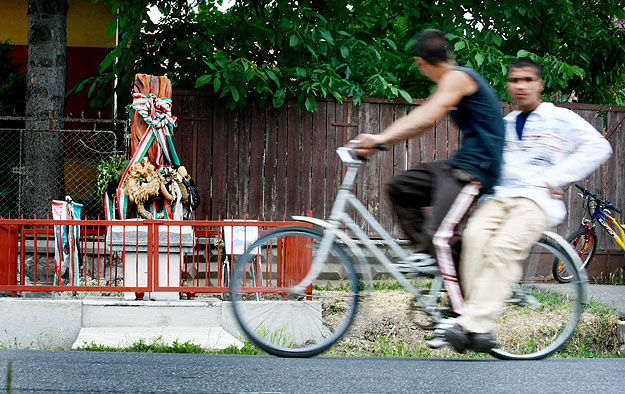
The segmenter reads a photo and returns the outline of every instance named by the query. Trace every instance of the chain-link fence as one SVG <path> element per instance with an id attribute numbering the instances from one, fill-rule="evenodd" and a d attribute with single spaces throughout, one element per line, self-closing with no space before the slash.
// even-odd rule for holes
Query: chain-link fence
<path id="1" fill-rule="evenodd" d="M 103 213 L 103 205 L 97 191 L 98 164 L 117 155 L 123 155 L 125 150 L 123 141 L 128 129 L 126 122 L 122 121 L 99 119 L 66 118 L 53 120 L 63 122 L 63 130 L 38 130 L 25 127 L 31 119 L 20 117 L 0 116 L 0 171 L 3 176 L 0 177 L 0 217 L 18 217 L 24 213 L 25 182 L 37 178 L 28 172 L 28 160 L 46 160 L 45 155 L 38 156 L 28 144 L 32 137 L 41 141 L 55 141 L 62 146 L 63 170 L 51 183 L 58 190 L 64 191 L 63 195 L 70 195 L 74 201 L 83 204 L 83 215 L 94 218 Z"/>

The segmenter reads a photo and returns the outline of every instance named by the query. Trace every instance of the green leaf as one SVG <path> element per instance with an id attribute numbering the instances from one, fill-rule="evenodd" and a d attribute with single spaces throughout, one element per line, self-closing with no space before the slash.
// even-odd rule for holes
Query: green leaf
<path id="1" fill-rule="evenodd" d="M 109 25 L 107 31 L 105 35 L 105 37 L 110 37 L 114 36 L 117 30 L 117 19 L 113 19 Z"/>
<path id="2" fill-rule="evenodd" d="M 316 108 L 316 101 L 314 97 L 307 96 L 309 97 L 306 98 L 305 105 L 306 109 L 310 112 L 314 112 Z"/>
<path id="3" fill-rule="evenodd" d="M 477 66 L 479 67 L 483 64 L 484 58 L 484 57 L 480 52 L 476 53 L 475 58 L 474 56 Z"/>
<path id="4" fill-rule="evenodd" d="M 344 58 L 348 58 L 349 54 L 349 48 L 348 48 L 345 46 L 341 46 L 340 49 L 341 56 Z"/>
<path id="5" fill-rule="evenodd" d="M 292 47 L 294 47 L 298 45 L 299 43 L 299 39 L 297 35 L 296 34 L 292 34 L 294 35 L 291 35 L 289 45 Z"/>
<path id="6" fill-rule="evenodd" d="M 295 72 L 296 77 L 298 78 L 302 78 L 302 77 L 306 76 L 306 70 L 304 68 L 300 67 L 296 67 Z"/>
<path id="7" fill-rule="evenodd" d="M 236 86 L 231 86 L 230 89 L 232 96 L 235 102 L 238 102 L 239 100 L 239 92 Z"/>
<path id="8" fill-rule="evenodd" d="M 397 46 L 394 41 L 389 38 L 386 38 L 382 40 L 384 41 L 395 51 L 397 50 Z"/>
<path id="9" fill-rule="evenodd" d="M 498 46 L 501 46 L 502 42 L 502 37 L 500 35 L 496 34 L 492 37 L 494 43 Z"/>
<path id="10" fill-rule="evenodd" d="M 276 109 L 282 106 L 285 100 L 285 94 L 284 90 L 280 89 L 279 89 L 274 92 L 272 100 L 273 105 Z"/>
<path id="11" fill-rule="evenodd" d="M 280 87 L 280 82 L 276 75 L 272 70 L 268 69 L 265 70 L 265 71 L 267 75 L 277 86 L 278 87 Z"/>
<path id="12" fill-rule="evenodd" d="M 101 63 L 99 69 L 100 74 L 103 74 L 106 70 L 113 62 L 117 57 L 120 51 L 119 47 L 118 47 L 113 50 L 113 51 L 109 52 Z"/>
<path id="13" fill-rule="evenodd" d="M 406 91 L 402 89 L 399 89 L 399 92 L 403 99 L 404 98 L 408 103 L 412 103 L 413 100 L 410 94 Z"/>
<path id="14" fill-rule="evenodd" d="M 517 52 L 517 57 L 520 58 L 527 57 L 529 56 L 529 52 L 525 50 L 522 49 Z"/>
<path id="15" fill-rule="evenodd" d="M 454 51 L 456 52 L 464 48 L 465 48 L 466 44 L 465 41 L 461 41 L 463 40 L 456 42 L 456 44 L 454 46 Z"/>
<path id="16" fill-rule="evenodd" d="M 198 88 L 202 86 L 211 82 L 212 76 L 210 75 L 204 75 L 199 77 L 198 77 L 195 84 L 195 88 Z"/>
<path id="17" fill-rule="evenodd" d="M 213 81 L 213 88 L 215 92 L 218 92 L 221 86 L 221 79 L 219 78 L 215 78 Z"/>
<path id="18" fill-rule="evenodd" d="M 334 44 L 334 39 L 333 39 L 331 34 L 328 30 L 322 29 L 321 30 L 321 35 L 328 43 L 333 44 Z"/>

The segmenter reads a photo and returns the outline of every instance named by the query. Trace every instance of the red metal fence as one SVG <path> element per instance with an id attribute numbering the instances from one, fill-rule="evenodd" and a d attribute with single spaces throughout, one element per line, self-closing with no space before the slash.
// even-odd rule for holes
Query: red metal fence
<path id="1" fill-rule="evenodd" d="M 229 292 L 228 282 L 231 264 L 251 240 L 274 227 L 302 223 L 283 221 L 229 220 L 193 221 L 126 220 L 122 221 L 82 220 L 0 219 L 0 291 L 11 291 L 15 297 L 17 291 L 81 291 L 147 293 L 153 292 L 186 293 L 218 293 Z M 291 267 L 288 263 L 278 264 L 266 264 L 254 291 L 274 292 L 292 281 L 292 275 L 300 275 L 301 267 Z M 300 253 L 303 245 L 295 244 L 276 245 L 279 254 Z M 79 228 L 80 233 L 74 245 L 65 242 L 60 231 L 64 225 L 67 234 Z M 59 250 L 55 245 L 66 250 L 65 259 L 61 261 Z M 310 263 L 309 258 L 293 260 L 305 264 Z"/>

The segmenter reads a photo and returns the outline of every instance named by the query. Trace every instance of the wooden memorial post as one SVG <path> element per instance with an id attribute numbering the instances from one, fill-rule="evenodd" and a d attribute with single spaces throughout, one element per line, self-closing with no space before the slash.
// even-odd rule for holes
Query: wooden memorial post
<path id="1" fill-rule="evenodd" d="M 138 93 L 147 94 L 152 93 L 159 98 L 171 97 L 172 91 L 171 81 L 165 76 L 156 76 L 145 74 L 135 74 L 133 93 Z M 131 156 L 135 151 L 147 129 L 147 125 L 140 116 L 138 111 L 133 111 L 131 127 Z M 162 157 L 160 163 L 156 163 L 158 141 L 155 140 L 148 151 L 147 155 L 149 162 L 156 167 L 165 163 Z"/>

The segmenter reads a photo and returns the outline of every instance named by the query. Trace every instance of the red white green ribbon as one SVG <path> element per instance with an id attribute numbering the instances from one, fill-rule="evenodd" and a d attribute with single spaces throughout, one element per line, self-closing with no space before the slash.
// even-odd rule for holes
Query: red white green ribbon
<path id="1" fill-rule="evenodd" d="M 117 208 L 120 219 L 126 219 L 128 198 L 123 189 L 123 185 L 127 177 L 129 170 L 133 164 L 139 162 L 144 158 L 151 146 L 154 140 L 158 141 L 156 163 L 160 162 L 163 154 L 165 161 L 169 164 L 179 166 L 180 162 L 173 143 L 173 129 L 176 119 L 171 113 L 171 98 L 159 98 L 151 92 L 147 95 L 140 93 L 134 93 L 132 107 L 141 117 L 147 125 L 147 129 L 133 155 L 121 179 L 117 189 Z"/>

